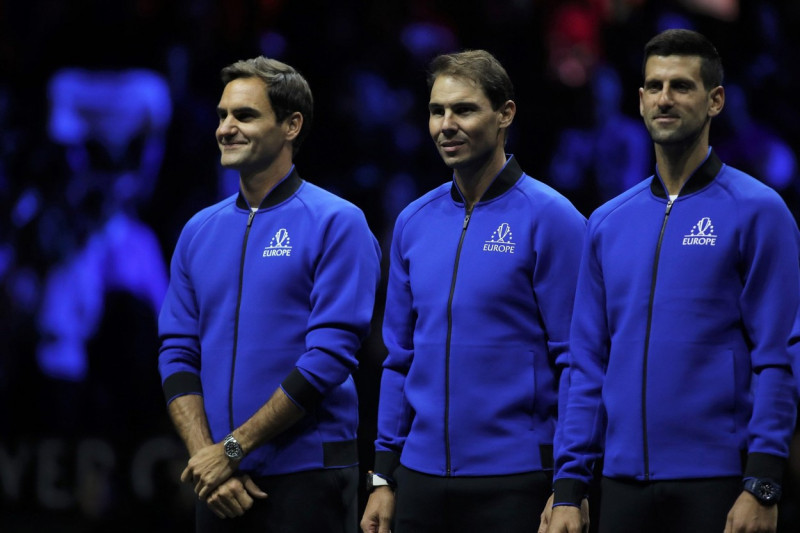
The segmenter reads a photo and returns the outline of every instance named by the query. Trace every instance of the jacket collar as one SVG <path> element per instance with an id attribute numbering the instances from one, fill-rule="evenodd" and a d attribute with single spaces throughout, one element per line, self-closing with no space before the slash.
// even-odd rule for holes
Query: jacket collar
<path id="1" fill-rule="evenodd" d="M 281 203 L 286 200 L 294 194 L 303 182 L 298 173 L 294 164 L 288 174 L 276 185 L 269 191 L 258 207 L 258 209 L 272 207 Z M 248 210 L 250 208 L 240 189 L 236 202 L 237 207 Z"/>
<path id="2" fill-rule="evenodd" d="M 709 153 L 705 160 L 693 173 L 684 184 L 679 193 L 679 196 L 687 195 L 700 190 L 712 182 L 724 165 L 713 149 L 709 149 Z M 666 199 L 668 197 L 666 187 L 664 186 L 656 166 L 656 171 L 651 181 L 650 188 L 652 193 L 657 197 Z"/>
<path id="3" fill-rule="evenodd" d="M 508 155 L 508 159 L 504 167 L 498 174 L 480 199 L 478 203 L 483 203 L 501 195 L 510 189 L 520 178 L 523 172 L 516 159 L 513 155 Z M 450 190 L 452 199 L 458 203 L 464 203 L 464 198 L 458 187 L 454 177 L 453 182 Z"/>

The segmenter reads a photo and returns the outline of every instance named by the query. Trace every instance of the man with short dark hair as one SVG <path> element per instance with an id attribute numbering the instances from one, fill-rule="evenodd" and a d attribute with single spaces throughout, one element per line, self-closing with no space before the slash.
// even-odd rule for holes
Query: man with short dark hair
<path id="1" fill-rule="evenodd" d="M 781 479 L 794 426 L 797 398 L 790 353 L 798 339 L 792 330 L 800 296 L 800 234 L 789 210 L 776 192 L 750 176 L 724 164 L 709 146 L 710 121 L 722 111 L 725 101 L 721 60 L 714 46 L 698 32 L 671 29 L 654 37 L 645 47 L 639 109 L 655 146 L 656 174 L 596 210 L 589 219 L 570 332 L 571 382 L 565 414 L 559 419 L 560 447 L 557 451 L 554 502 L 548 533 L 580 532 L 586 525 L 578 510 L 590 480 L 593 461 L 605 454 L 599 524 L 600 532 L 738 532 L 775 531 Z"/>
<path id="2" fill-rule="evenodd" d="M 159 366 L 171 417 L 191 456 L 181 479 L 192 484 L 198 497 L 197 531 L 317 531 L 349 533 L 357 529 L 357 399 L 352 374 L 357 365 L 355 354 L 369 327 L 380 270 L 378 245 L 359 208 L 301 179 L 292 160 L 311 123 L 313 100 L 307 82 L 294 68 L 275 60 L 260 57 L 228 65 L 222 72 L 224 89 L 217 108 L 219 123 L 216 133 L 223 166 L 240 172 L 240 192 L 196 214 L 184 227 L 173 255 L 170 286 L 159 320 L 160 349 Z"/>
<path id="3" fill-rule="evenodd" d="M 430 66 L 429 130 L 444 163 L 453 170 L 453 179 L 412 202 L 398 217 L 393 234 L 383 334 L 388 351 L 381 382 L 375 468 L 367 480 L 371 494 L 361 523 L 363 532 L 387 532 L 404 533 L 453 531 L 498 532 L 535 531 L 539 512 L 550 492 L 553 444 L 559 380 L 564 381 L 568 331 L 585 219 L 562 195 L 524 173 L 516 159 L 503 150 L 516 110 L 511 80 L 499 62 L 487 52 L 478 50 L 436 57 Z"/>

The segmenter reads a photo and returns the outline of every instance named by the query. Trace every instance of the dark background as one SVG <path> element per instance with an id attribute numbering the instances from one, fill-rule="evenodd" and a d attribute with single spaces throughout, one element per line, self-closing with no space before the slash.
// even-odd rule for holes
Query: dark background
<path id="1" fill-rule="evenodd" d="M 425 68 L 435 53 L 485 47 L 504 64 L 516 86 L 518 112 L 507 146 L 528 173 L 564 192 L 586 216 L 603 201 L 652 173 L 652 151 L 637 112 L 642 47 L 651 36 L 668 27 L 689 27 L 707 34 L 717 46 L 725 63 L 728 101 L 722 116 L 713 123 L 711 141 L 724 160 L 775 186 L 798 217 L 799 76 L 797 66 L 800 3 L 794 1 L 514 0 L 365 1 L 207 0 L 33 0 L 19 3 L 0 0 L 0 307 L 0 531 L 192 531 L 193 493 L 177 481 L 186 455 L 166 416 L 156 365 L 157 343 L 156 317 L 168 262 L 181 227 L 194 212 L 235 190 L 237 177 L 220 170 L 214 136 L 222 66 L 264 53 L 295 66 L 308 79 L 315 96 L 315 122 L 295 162 L 302 176 L 360 205 L 385 250 L 395 214 L 413 198 L 451 177 L 428 138 Z M 385 354 L 380 335 L 382 300 L 379 296 L 373 332 L 360 353 L 362 467 L 371 466 L 380 364 Z M 800 441 L 796 438 L 781 516 L 782 531 L 800 531 Z M 144 68 L 164 89 L 130 90 L 122 74 Z M 54 126 L 55 110 L 75 110 L 76 122 L 61 130 Z M 72 82 L 67 89 L 54 82 L 65 73 Z"/>

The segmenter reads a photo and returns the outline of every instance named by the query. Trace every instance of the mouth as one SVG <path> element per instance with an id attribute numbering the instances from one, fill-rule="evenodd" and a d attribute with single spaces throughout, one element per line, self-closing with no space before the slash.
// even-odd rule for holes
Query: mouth
<path id="1" fill-rule="evenodd" d="M 440 142 L 439 145 L 441 150 L 446 153 L 453 153 L 459 150 L 465 143 L 461 141 L 446 141 L 444 142 Z"/>
<path id="2" fill-rule="evenodd" d="M 670 115 L 661 114 L 653 116 L 653 120 L 657 122 L 672 122 L 676 121 L 680 118 L 679 117 L 675 115 Z"/>
<path id="3" fill-rule="evenodd" d="M 220 142 L 219 145 L 221 150 L 226 150 L 235 149 L 237 148 L 245 145 L 245 143 L 241 142 Z"/>

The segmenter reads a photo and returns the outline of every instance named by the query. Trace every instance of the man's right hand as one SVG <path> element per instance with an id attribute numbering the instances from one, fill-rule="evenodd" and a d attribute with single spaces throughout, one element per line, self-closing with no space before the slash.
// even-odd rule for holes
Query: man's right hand
<path id="1" fill-rule="evenodd" d="M 390 533 L 390 527 L 394 515 L 395 499 L 394 491 L 387 486 L 381 486 L 374 489 L 369 498 L 360 524 L 362 532 L 367 533 Z"/>
<path id="2" fill-rule="evenodd" d="M 212 512 L 220 518 L 232 518 L 241 516 L 254 505 L 254 498 L 264 499 L 269 496 L 264 492 L 246 475 L 232 477 L 227 480 L 216 488 L 208 498 L 207 503 Z"/>
<path id="3" fill-rule="evenodd" d="M 585 533 L 588 529 L 588 502 L 584 498 L 581 508 L 568 505 L 560 505 L 553 508 L 549 518 L 549 525 L 543 521 L 538 533 Z"/>

